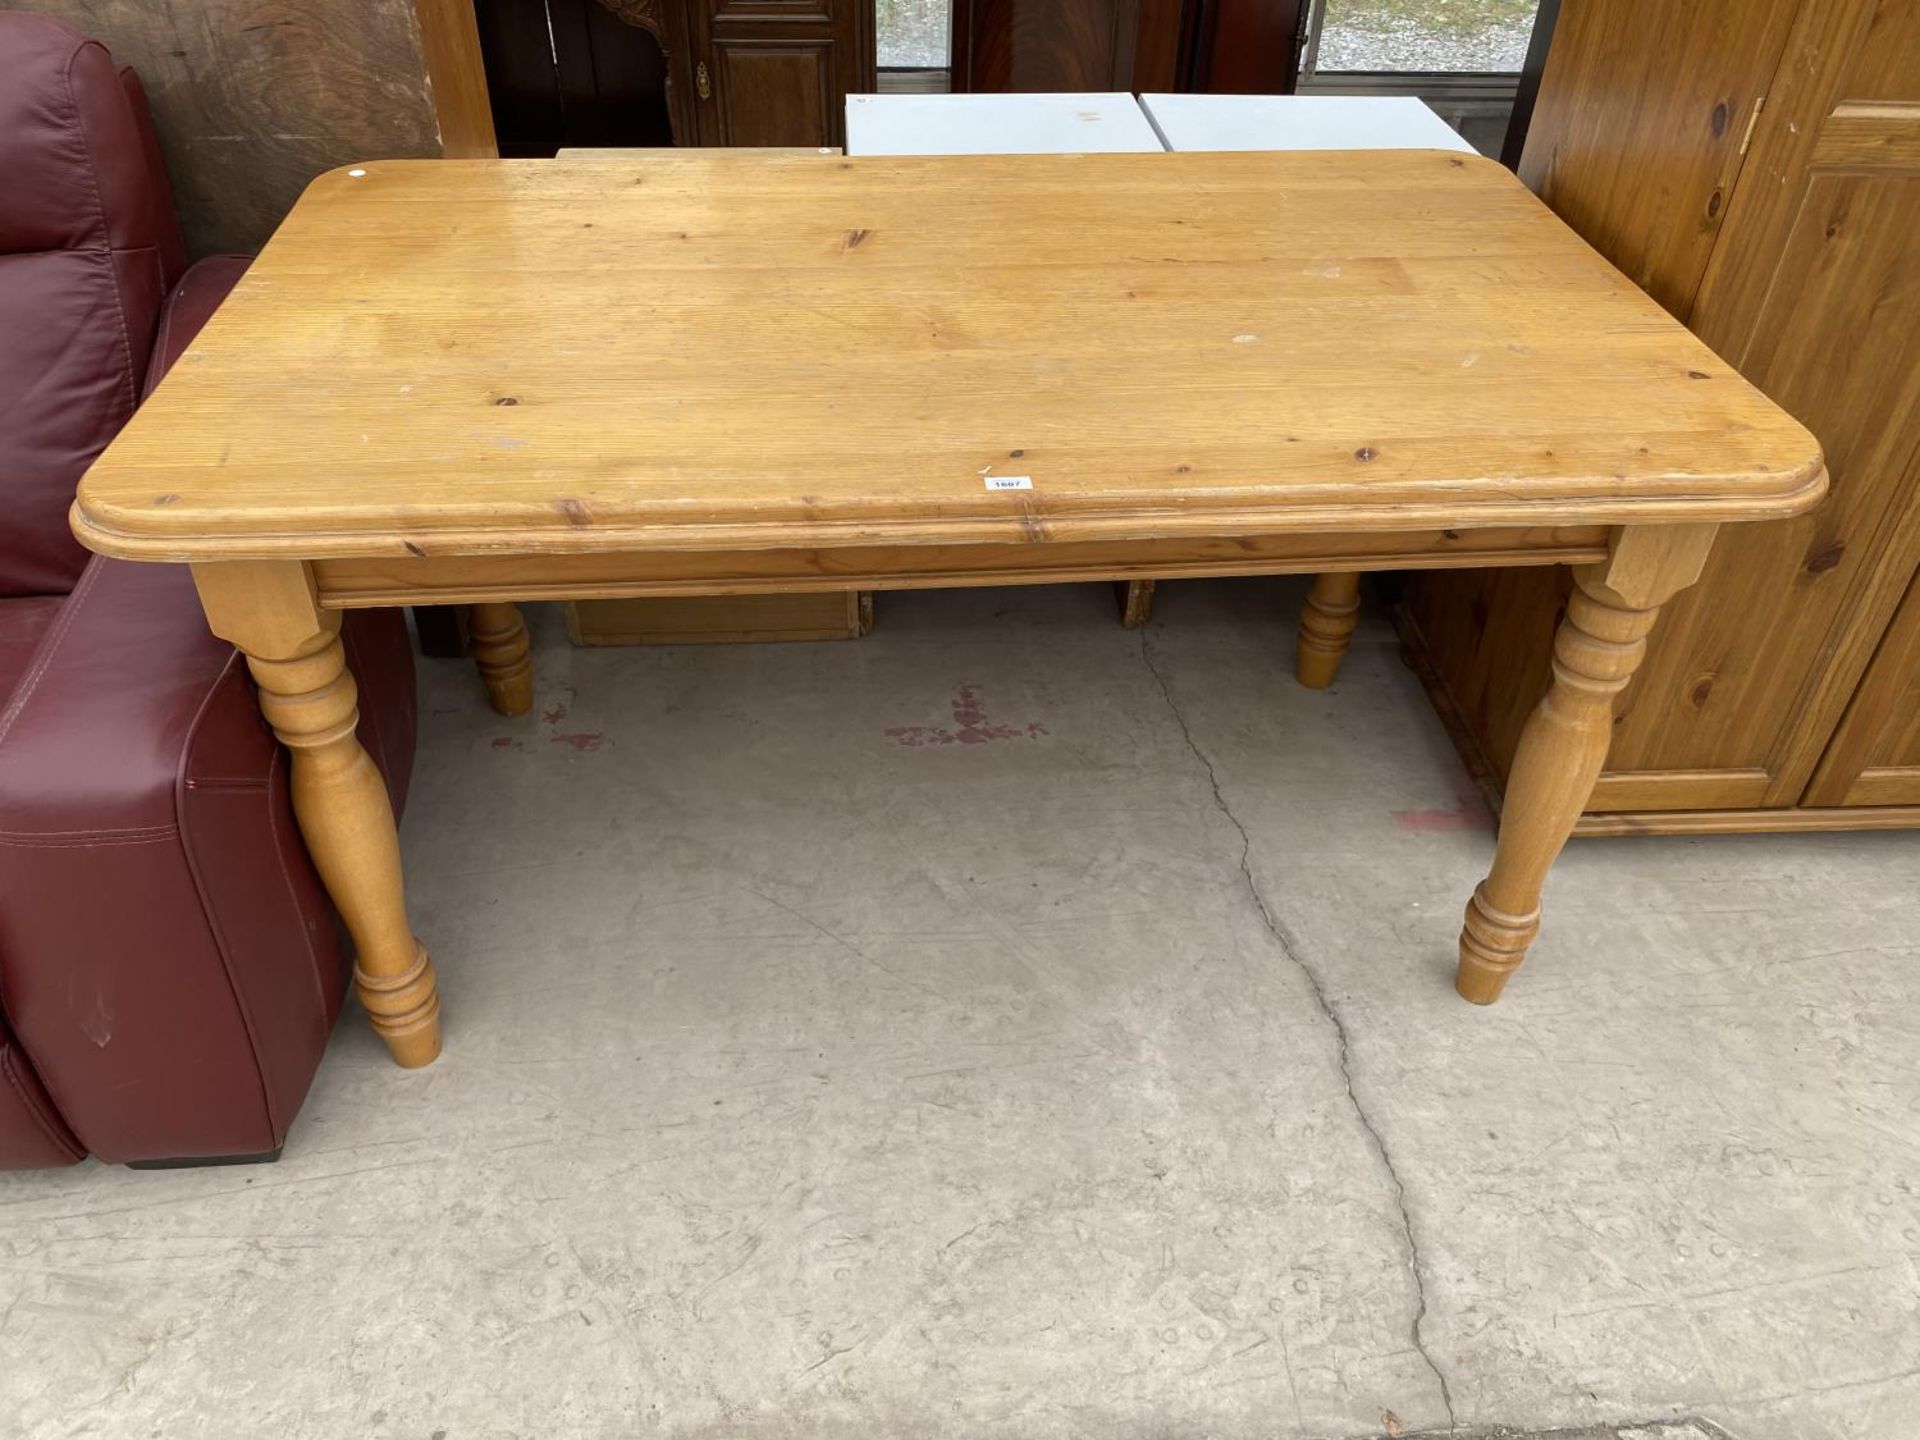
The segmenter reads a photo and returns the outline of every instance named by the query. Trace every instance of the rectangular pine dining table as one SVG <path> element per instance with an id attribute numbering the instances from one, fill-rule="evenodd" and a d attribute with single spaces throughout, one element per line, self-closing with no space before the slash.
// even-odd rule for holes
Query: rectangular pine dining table
<path id="1" fill-rule="evenodd" d="M 426 1065 L 441 1048 L 435 971 L 407 918 L 399 846 L 384 786 L 355 736 L 356 696 L 338 635 L 344 609 L 426 603 L 473 604 L 475 657 L 496 709 L 524 712 L 533 692 L 520 600 L 1316 573 L 1300 654 L 1324 670 L 1352 627 L 1351 575 L 1368 569 L 1566 564 L 1575 576 L 1552 673 L 1514 762 L 1491 871 L 1468 900 L 1456 985 L 1468 1000 L 1492 1002 L 1538 933 L 1542 884 L 1603 766 L 1615 697 L 1630 683 L 1662 604 L 1698 577 L 1718 526 L 1794 515 L 1817 503 L 1827 482 L 1817 442 L 1604 261 L 1502 168 L 1441 151 L 887 157 L 672 150 L 572 161 L 371 161 L 318 177 L 226 303 L 79 486 L 73 530 L 104 556 L 190 566 L 212 631 L 245 652 L 266 718 L 291 752 L 294 809 L 318 870 L 355 940 L 357 993 L 399 1064 Z"/>

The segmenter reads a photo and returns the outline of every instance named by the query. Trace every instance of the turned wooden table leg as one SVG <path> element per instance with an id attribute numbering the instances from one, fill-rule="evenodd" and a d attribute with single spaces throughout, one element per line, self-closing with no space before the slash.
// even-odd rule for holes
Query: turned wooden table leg
<path id="1" fill-rule="evenodd" d="M 473 656 L 493 707 L 501 715 L 514 716 L 526 713 L 533 703 L 529 634 L 517 606 L 510 602 L 474 603 L 470 608 L 470 643 Z"/>
<path id="2" fill-rule="evenodd" d="M 1316 577 L 1306 602 L 1297 636 L 1296 677 L 1307 688 L 1322 689 L 1334 683 L 1358 619 L 1360 576 L 1358 572 L 1325 572 Z"/>
<path id="3" fill-rule="evenodd" d="M 1713 525 L 1633 526 L 1616 532 L 1607 561 L 1577 569 L 1566 615 L 1556 635 L 1550 688 L 1524 726 L 1508 779 L 1493 868 L 1469 901 L 1460 940 L 1456 987 L 1461 996 L 1480 1005 L 1494 1002 L 1539 932 L 1541 887 L 1591 795 L 1609 749 L 1615 700 L 1637 671 L 1661 605 L 1699 576 L 1715 532 Z"/>
<path id="4" fill-rule="evenodd" d="M 211 629 L 243 650 L 258 687 L 262 712 L 291 755 L 291 801 L 311 857 L 356 947 L 355 985 L 358 995 L 396 1062 L 409 1068 L 427 1065 L 440 1053 L 439 1004 L 431 960 L 407 924 L 398 837 L 385 783 L 356 736 L 358 694 L 340 642 L 341 613 L 319 610 L 309 570 L 299 562 L 227 562 L 192 567 Z"/>
<path id="5" fill-rule="evenodd" d="M 1121 621 L 1124 628 L 1139 628 L 1147 623 L 1151 615 L 1152 601 L 1156 582 L 1152 580 L 1132 580 L 1120 582 L 1118 586 L 1121 612 Z"/>

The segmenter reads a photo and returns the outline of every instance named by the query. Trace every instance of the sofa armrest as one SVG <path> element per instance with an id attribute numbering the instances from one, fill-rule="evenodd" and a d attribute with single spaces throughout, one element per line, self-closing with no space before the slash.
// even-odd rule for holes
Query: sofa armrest
<path id="1" fill-rule="evenodd" d="M 264 1153 L 275 1149 L 304 1092 L 341 994 L 341 952 L 309 868 L 292 829 L 281 762 L 232 647 L 207 633 L 186 568 L 95 560 L 42 641 L 0 721 L 0 1008 L 60 1114 L 89 1151 L 113 1161 Z M 270 862 L 246 865 L 244 879 L 260 893 L 233 897 L 229 877 L 204 862 L 208 840 Z M 283 943 L 263 948 L 253 940 L 265 918 Z M 237 823 L 240 844 L 220 843 Z"/>
<path id="2" fill-rule="evenodd" d="M 142 399 L 151 394 L 158 383 L 209 320 L 252 263 L 250 257 L 223 255 L 208 257 L 189 267 L 164 302 L 142 392 Z"/>
<path id="3" fill-rule="evenodd" d="M 207 631 L 187 567 L 93 560 L 0 712 L 0 1010 L 55 1107 L 82 1144 L 106 1161 L 261 1154 L 279 1146 L 307 1089 L 346 988 L 341 940 L 292 818 L 286 756 L 262 721 L 243 659 Z M 412 666 L 401 615 L 390 611 L 348 622 L 347 650 L 364 683 L 362 737 L 401 800 L 413 741 Z"/>

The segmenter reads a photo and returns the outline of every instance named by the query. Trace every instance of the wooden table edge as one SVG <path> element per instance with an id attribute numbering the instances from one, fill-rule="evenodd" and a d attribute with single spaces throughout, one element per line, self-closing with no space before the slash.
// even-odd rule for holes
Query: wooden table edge
<path id="1" fill-rule="evenodd" d="M 596 522 L 589 512 L 573 511 L 571 524 L 427 524 L 418 529 L 217 533 L 183 530 L 176 517 L 166 530 L 129 527 L 110 509 L 90 508 L 84 479 L 68 516 L 73 535 L 89 550 L 116 559 L 176 563 L 224 560 L 307 560 L 369 558 L 759 551 L 790 548 L 1142 541 L 1207 537 L 1248 537 L 1310 533 L 1387 533 L 1443 528 L 1732 523 L 1789 518 L 1809 511 L 1825 497 L 1829 479 L 1819 452 L 1775 487 L 1743 492 L 1632 498 L 1605 495 L 1573 500 L 1448 503 L 1444 496 L 1397 502 L 1308 504 L 1251 509 L 1199 508 L 1162 514 L 1049 513 L 1028 501 L 1000 515 L 970 515 L 943 519 L 695 524 Z"/>

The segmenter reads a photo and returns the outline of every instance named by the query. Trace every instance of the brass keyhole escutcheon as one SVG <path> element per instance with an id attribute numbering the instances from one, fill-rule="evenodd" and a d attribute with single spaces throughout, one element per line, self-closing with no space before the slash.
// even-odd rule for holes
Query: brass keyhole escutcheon
<path id="1" fill-rule="evenodd" d="M 703 101 L 711 99 L 711 86 L 707 67 L 704 61 L 697 62 L 695 75 L 697 95 Z"/>

